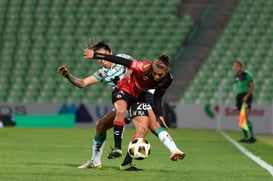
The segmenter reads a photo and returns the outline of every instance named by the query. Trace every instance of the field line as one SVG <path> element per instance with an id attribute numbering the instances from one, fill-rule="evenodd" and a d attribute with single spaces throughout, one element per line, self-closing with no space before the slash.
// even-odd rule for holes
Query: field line
<path id="1" fill-rule="evenodd" d="M 249 151 L 241 145 L 238 143 L 228 135 L 224 132 L 223 131 L 219 131 L 220 133 L 221 134 L 230 142 L 244 154 L 248 157 L 254 161 L 259 165 L 266 170 L 273 176 L 273 166 L 269 164 L 263 160 L 259 157 L 255 155 L 251 152 Z"/>

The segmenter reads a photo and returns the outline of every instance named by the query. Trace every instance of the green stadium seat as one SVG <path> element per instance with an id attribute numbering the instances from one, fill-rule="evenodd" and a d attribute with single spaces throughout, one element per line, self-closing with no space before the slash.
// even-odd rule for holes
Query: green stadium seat
<path id="1" fill-rule="evenodd" d="M 111 88 L 106 89 L 104 83 L 97 86 L 88 88 L 84 90 L 75 88 L 65 80 L 56 74 L 56 68 L 63 64 L 67 65 L 73 73 L 80 77 L 91 75 L 94 71 L 100 67 L 97 63 L 88 64 L 82 61 L 82 49 L 85 47 L 83 41 L 89 38 L 101 38 L 102 34 L 104 39 L 108 40 L 115 53 L 126 53 L 140 59 L 147 58 L 152 58 L 164 52 L 173 55 L 193 23 L 192 17 L 187 16 L 181 21 L 173 15 L 179 0 L 169 1 L 161 1 L 103 0 L 92 2 L 88 0 L 76 1 L 70 1 L 62 0 L 54 1 L 48 0 L 38 1 L 34 0 L 22 1 L 11 0 L 13 1 L 2 0 L 0 3 L 0 19 L 4 19 L 6 23 L 4 28 L 4 21 L 0 21 L 0 31 L 3 36 L 1 44 L 0 57 L 1 55 L 0 68 L 0 77 L 14 77 L 16 78 L 0 79 L 1 87 L 0 100 L 12 102 L 59 102 L 76 101 L 80 103 L 81 101 L 102 102 L 111 102 Z M 10 86 L 7 82 L 12 81 L 16 82 L 16 86 Z M 167 28 L 161 29 L 161 27 L 166 24 Z M 270 46 L 270 41 L 265 40 L 266 43 Z M 13 66 L 17 71 L 11 71 Z M 155 12 L 158 16 L 153 16 Z M 91 95 L 88 91 L 92 91 Z"/>
<path id="2" fill-rule="evenodd" d="M 272 100 L 273 96 L 268 90 L 272 90 L 273 84 L 268 79 L 264 82 L 264 77 L 271 79 L 273 65 L 271 49 L 272 31 L 271 22 L 270 18 L 273 11 L 273 6 L 267 6 L 273 2 L 269 0 L 259 1 L 251 1 L 243 0 L 238 2 L 238 7 L 225 27 L 214 47 L 212 51 L 205 61 L 203 66 L 183 95 L 181 100 L 182 102 L 190 100 L 199 103 L 217 100 L 216 94 L 210 95 L 211 91 L 217 92 L 218 87 L 221 82 L 221 78 L 225 78 L 228 73 L 227 81 L 230 80 L 225 87 L 232 87 L 233 73 L 231 69 L 233 61 L 237 59 L 242 60 L 246 64 L 245 68 L 253 73 L 255 79 L 254 81 L 256 85 L 254 92 L 255 99 L 258 103 L 269 102 Z M 200 88 L 197 85 L 201 78 L 207 77 L 206 72 L 211 74 L 213 72 L 214 77 L 220 77 L 215 82 L 215 86 L 211 86 L 208 95 L 201 98 L 197 95 L 192 93 Z M 224 101 L 226 103 L 232 103 L 235 95 L 233 94 L 228 94 Z M 220 59 L 222 66 L 220 68 L 218 63 Z M 213 65 L 214 69 L 210 69 L 207 67 Z M 234 90 L 228 90 L 234 93 Z M 264 83 L 267 84 L 265 89 Z M 223 67 L 229 67 L 227 69 Z M 263 63 L 261 67 L 261 62 Z"/>

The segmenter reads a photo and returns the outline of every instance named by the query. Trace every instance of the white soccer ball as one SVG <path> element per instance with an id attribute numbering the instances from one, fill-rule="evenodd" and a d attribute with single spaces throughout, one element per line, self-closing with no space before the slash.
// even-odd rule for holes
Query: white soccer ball
<path id="1" fill-rule="evenodd" d="M 146 139 L 142 138 L 137 138 L 135 139 L 129 143 L 128 150 L 128 152 L 132 158 L 139 160 L 142 160 L 148 157 L 150 153 L 151 148 L 150 144 Z"/>

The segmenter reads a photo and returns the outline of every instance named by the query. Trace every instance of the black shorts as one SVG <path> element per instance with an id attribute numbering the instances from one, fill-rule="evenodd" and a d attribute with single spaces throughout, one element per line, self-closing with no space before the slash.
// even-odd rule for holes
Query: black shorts
<path id="1" fill-rule="evenodd" d="M 131 119 L 138 116 L 148 116 L 148 110 L 151 109 L 152 109 L 152 107 L 149 103 L 137 102 L 133 102 L 130 107 L 129 110 L 129 116 Z"/>
<path id="2" fill-rule="evenodd" d="M 127 102 L 128 116 L 127 114 L 126 118 L 129 124 L 130 120 L 131 119 L 137 116 L 148 116 L 148 110 L 151 109 L 152 109 L 152 107 L 149 103 L 145 103 L 141 101 L 137 101 L 139 100 L 135 97 L 122 90 L 116 89 L 114 89 L 112 93 L 112 102 L 114 103 L 119 100 L 123 100 Z M 130 119 L 128 119 L 129 117 Z"/>
<path id="3" fill-rule="evenodd" d="M 121 100 L 123 100 L 127 102 L 127 109 L 129 109 L 132 103 L 137 101 L 137 98 L 133 96 L 122 90 L 116 89 L 114 89 L 112 93 L 112 101 L 113 105 L 116 101 Z"/>
<path id="4" fill-rule="evenodd" d="M 236 99 L 236 106 L 238 110 L 240 110 L 243 103 L 243 100 L 244 96 L 248 93 L 240 93 L 242 94 L 237 94 Z M 251 109 L 252 99 L 252 93 L 248 98 L 246 104 L 247 104 L 247 108 L 250 109 Z"/>

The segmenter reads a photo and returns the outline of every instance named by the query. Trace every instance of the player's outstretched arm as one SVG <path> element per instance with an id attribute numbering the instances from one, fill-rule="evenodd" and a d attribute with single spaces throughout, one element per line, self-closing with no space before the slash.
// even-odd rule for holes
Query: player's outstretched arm
<path id="1" fill-rule="evenodd" d="M 80 79 L 71 74 L 69 70 L 66 66 L 60 66 L 57 70 L 59 74 L 60 74 L 64 77 L 68 79 L 69 81 L 70 82 L 75 86 L 79 88 L 84 88 L 88 86 L 96 83 L 99 82 L 96 78 L 92 75 L 86 78 L 82 79 Z"/>
<path id="2" fill-rule="evenodd" d="M 100 59 L 105 60 L 118 64 L 126 66 L 127 68 L 131 68 L 131 66 L 133 62 L 132 60 L 117 56 L 113 55 L 103 54 L 94 52 L 94 51 L 89 49 L 85 49 L 84 52 L 84 58 L 87 59 Z"/>

